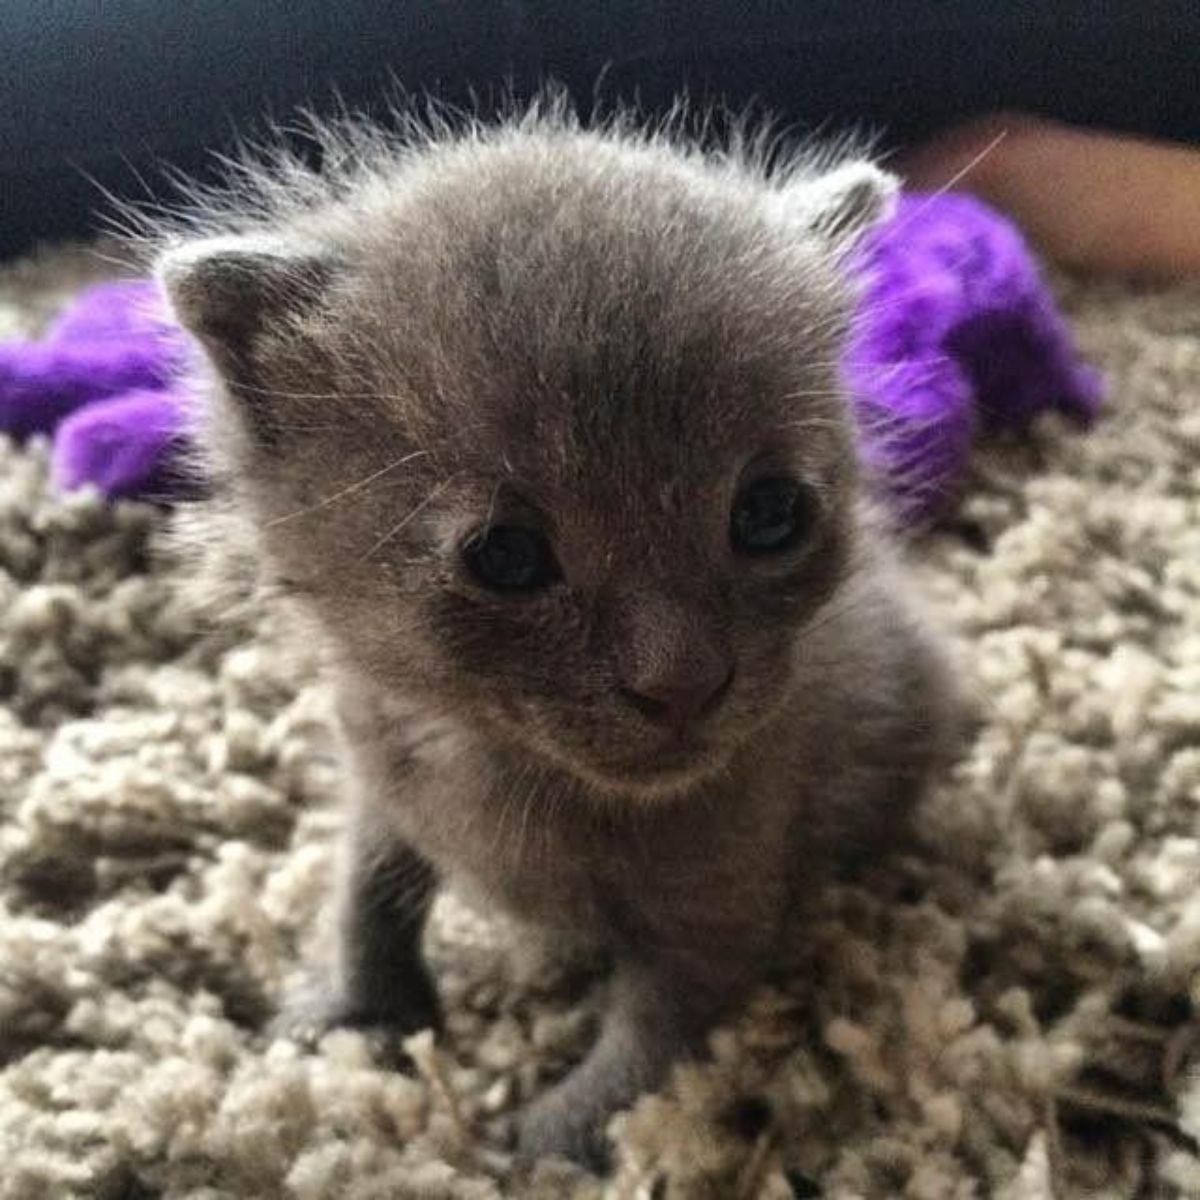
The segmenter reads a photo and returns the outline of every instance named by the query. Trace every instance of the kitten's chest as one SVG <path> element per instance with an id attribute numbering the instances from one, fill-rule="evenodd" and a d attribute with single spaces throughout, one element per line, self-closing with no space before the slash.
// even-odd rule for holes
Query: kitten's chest
<path id="1" fill-rule="evenodd" d="M 518 918 L 577 929 L 593 929 L 603 925 L 615 894 L 620 891 L 623 872 L 615 869 L 620 849 L 571 826 L 560 814 L 551 818 L 536 795 L 518 792 L 499 794 L 499 789 L 466 785 L 449 773 L 435 784 L 403 798 L 400 821 L 402 834 L 433 862 L 442 876 L 454 884 L 483 909 L 499 906 Z"/>
<path id="2" fill-rule="evenodd" d="M 748 794 L 709 796 L 703 805 L 681 805 L 659 812 L 629 815 L 564 811 L 565 799 L 493 783 L 473 791 L 447 777 L 444 803 L 458 805 L 453 821 L 422 807 L 439 808 L 434 794 L 426 793 L 409 815 L 409 836 L 443 873 L 484 909 L 497 906 L 521 919 L 603 941 L 672 942 L 699 940 L 774 921 L 786 883 L 782 833 L 770 811 L 760 810 Z"/>

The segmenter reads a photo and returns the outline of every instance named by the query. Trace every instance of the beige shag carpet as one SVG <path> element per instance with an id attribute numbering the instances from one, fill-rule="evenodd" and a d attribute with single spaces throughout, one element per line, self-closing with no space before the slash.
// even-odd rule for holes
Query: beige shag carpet
<path id="1" fill-rule="evenodd" d="M 1085 351 L 1112 380 L 1108 419 L 1088 438 L 1050 422 L 1027 445 L 994 449 L 982 462 L 960 528 L 919 547 L 930 588 L 965 638 L 990 714 L 974 755 L 922 811 L 923 853 L 883 865 L 870 885 L 829 893 L 783 986 L 762 993 L 744 1018 L 715 1038 L 715 1062 L 680 1071 L 670 1088 L 617 1121 L 615 1177 L 606 1184 L 559 1165 L 516 1183 L 479 1133 L 550 1079 L 586 1045 L 595 1009 L 564 975 L 511 954 L 501 933 L 449 902 L 438 910 L 431 946 L 451 1017 L 444 1045 L 412 1044 L 415 1073 L 380 1065 L 359 1035 L 333 1034 L 313 1054 L 264 1037 L 264 1023 L 306 937 L 329 865 L 335 776 L 322 740 L 322 697 L 277 649 L 277 616 L 251 606 L 217 632 L 190 610 L 181 573 L 150 555 L 160 518 L 147 509 L 50 494 L 42 449 L 0 449 L 0 1200 L 236 1198 L 482 1200 L 503 1196 L 666 1200 L 811 1197 L 1029 1200 L 1200 1196 L 1200 653 L 1200 293 L 1062 284 Z M 30 332 L 97 267 L 63 252 L 0 272 L 0 337 Z"/>

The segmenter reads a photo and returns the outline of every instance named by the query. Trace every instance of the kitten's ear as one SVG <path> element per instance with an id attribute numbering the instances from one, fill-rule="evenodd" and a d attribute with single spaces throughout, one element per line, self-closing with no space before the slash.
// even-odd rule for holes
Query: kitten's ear
<path id="1" fill-rule="evenodd" d="M 159 259 L 156 275 L 179 323 L 227 363 L 251 357 L 255 339 L 265 328 L 274 327 L 318 304 L 336 272 L 334 256 L 313 243 L 263 237 L 228 237 L 207 238 L 168 249 Z"/>
<path id="2" fill-rule="evenodd" d="M 900 184 L 896 177 L 865 161 L 853 161 L 837 166 L 823 175 L 799 181 L 791 185 L 785 193 L 789 215 L 810 233 L 838 249 L 848 249 L 866 230 L 888 217 L 894 208 Z"/>

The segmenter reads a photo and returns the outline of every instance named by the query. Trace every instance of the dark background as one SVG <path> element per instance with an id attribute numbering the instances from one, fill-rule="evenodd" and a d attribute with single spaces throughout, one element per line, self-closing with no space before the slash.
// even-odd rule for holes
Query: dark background
<path id="1" fill-rule="evenodd" d="M 299 104 L 331 109 L 336 91 L 351 108 L 372 108 L 398 82 L 411 91 L 431 90 L 455 102 L 510 82 L 520 96 L 548 76 L 564 81 L 587 109 L 599 90 L 601 107 L 623 97 L 660 109 L 684 86 L 698 99 L 721 99 L 737 109 L 753 100 L 801 129 L 864 123 L 885 132 L 885 145 L 898 146 L 971 114 L 1010 107 L 1111 128 L 1200 141 L 1200 0 L 1046 0 L 1042 3 L 951 0 L 692 0 L 553 3 L 542 0 L 0 0 L 0 255 L 11 255 L 42 239 L 94 231 L 106 206 L 101 187 L 131 198 L 167 191 L 162 163 L 202 176 L 215 168 L 211 151 L 230 146 L 235 131 L 253 133 L 267 116 L 286 120 Z"/>

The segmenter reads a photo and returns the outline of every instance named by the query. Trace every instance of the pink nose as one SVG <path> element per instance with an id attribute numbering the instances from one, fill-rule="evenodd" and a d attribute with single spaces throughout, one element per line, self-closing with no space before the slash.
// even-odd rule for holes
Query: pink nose
<path id="1" fill-rule="evenodd" d="M 732 653 L 718 621 L 692 598 L 681 598 L 653 588 L 640 587 L 623 596 L 613 628 L 616 656 L 616 690 L 625 704 L 656 725 L 679 732 L 689 724 L 714 711 L 728 691 L 734 674 Z"/>
<path id="2" fill-rule="evenodd" d="M 618 690 L 623 699 L 650 721 L 677 730 L 714 710 L 729 689 L 733 676 L 733 669 L 726 661 L 713 659 L 710 663 L 697 664 L 701 669 L 697 671 L 684 670 L 665 673 L 659 678 L 634 679 L 633 686 L 621 686 Z"/>

